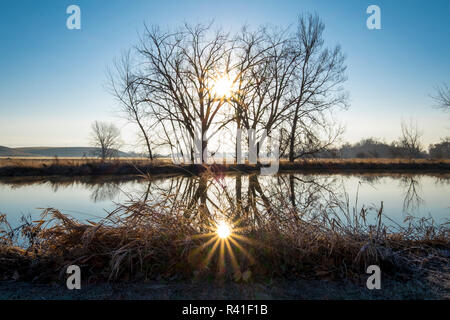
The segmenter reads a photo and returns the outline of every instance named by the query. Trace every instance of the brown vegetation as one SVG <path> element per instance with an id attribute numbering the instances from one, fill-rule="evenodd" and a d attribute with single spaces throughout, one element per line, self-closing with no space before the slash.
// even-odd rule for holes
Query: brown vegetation
<path id="1" fill-rule="evenodd" d="M 214 277 L 236 281 L 282 277 L 287 278 L 357 278 L 364 274 L 368 265 L 378 264 L 386 275 L 410 278 L 432 272 L 440 272 L 448 276 L 448 264 L 450 245 L 448 224 L 437 225 L 430 219 L 415 220 L 409 217 L 406 225 L 395 227 L 384 225 L 383 206 L 376 208 L 351 209 L 348 200 L 330 199 L 327 204 L 307 209 L 292 204 L 285 194 L 272 194 L 270 199 L 265 199 L 259 204 L 250 201 L 246 206 L 243 201 L 231 198 L 229 203 L 221 203 L 214 213 L 205 207 L 206 200 L 200 196 L 200 202 L 185 201 L 173 194 L 158 195 L 159 202 L 134 201 L 120 206 L 101 222 L 79 222 L 53 208 L 46 209 L 38 221 L 28 221 L 15 230 L 11 228 L 2 215 L 0 234 L 0 275 L 7 278 L 48 282 L 63 276 L 67 266 L 73 264 L 80 265 L 90 281 L 106 280 L 197 278 Z M 219 213 L 222 220 L 229 221 L 233 229 L 232 240 L 220 240 L 216 246 L 212 240 Z M 229 193 L 225 188 L 220 191 L 226 197 Z"/>
<path id="2" fill-rule="evenodd" d="M 75 158 L 70 159 L 38 158 L 2 158 L 0 162 L 0 176 L 48 176 L 52 175 L 73 176 L 96 175 L 118 175 L 141 174 L 167 174 L 171 173 L 184 174 L 197 174 L 204 171 L 208 168 L 217 172 L 255 172 L 261 168 L 261 164 L 254 165 L 250 164 L 222 164 L 218 163 L 209 165 L 181 164 L 177 165 L 172 163 L 170 159 L 159 159 L 151 161 L 147 159 L 120 159 L 107 162 L 103 162 L 97 159 Z M 280 161 L 279 171 L 287 171 L 291 170 L 322 173 L 351 171 L 356 172 L 448 172 L 450 168 L 450 159 L 398 159 L 366 158 L 364 159 L 306 159 L 298 160 L 293 163 L 285 160 Z"/>

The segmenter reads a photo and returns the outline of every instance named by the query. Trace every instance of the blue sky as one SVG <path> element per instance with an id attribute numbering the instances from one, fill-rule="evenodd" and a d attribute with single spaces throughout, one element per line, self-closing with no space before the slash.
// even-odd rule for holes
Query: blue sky
<path id="1" fill-rule="evenodd" d="M 442 137 L 450 135 L 449 116 L 431 107 L 435 103 L 429 96 L 439 83 L 450 81 L 450 1 L 282 1 L 115 1 L 98 0 L 82 1 L 43 1 L 3 0 L 0 16 L 0 145 L 12 147 L 27 146 L 84 146 L 89 144 L 89 126 L 95 120 L 114 121 L 120 124 L 125 142 L 133 142 L 135 129 L 119 120 L 115 102 L 106 90 L 106 71 L 116 57 L 136 43 L 144 23 L 173 27 L 185 22 L 207 22 L 213 19 L 224 28 L 231 30 L 245 23 L 251 25 L 269 24 L 286 26 L 295 22 L 300 13 L 317 12 L 326 25 L 325 36 L 327 45 L 340 44 L 347 56 L 348 80 L 345 85 L 350 94 L 350 109 L 338 113 L 338 119 L 347 126 L 344 139 L 353 142 L 365 137 L 377 137 L 390 141 L 400 136 L 400 120 L 414 118 L 424 133 L 423 139 L 425 144 L 438 141 Z M 66 25 L 66 9 L 71 3 L 81 7 L 81 30 L 67 30 Z M 381 8 L 381 30 L 368 30 L 366 26 L 366 8 L 373 3 Z"/>

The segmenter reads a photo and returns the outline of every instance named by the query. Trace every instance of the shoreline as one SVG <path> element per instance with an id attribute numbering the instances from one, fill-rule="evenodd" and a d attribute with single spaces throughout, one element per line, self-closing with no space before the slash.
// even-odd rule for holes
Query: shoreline
<path id="1" fill-rule="evenodd" d="M 254 173 L 260 171 L 262 164 L 184 164 L 176 165 L 165 161 L 157 160 L 153 162 L 146 160 L 131 160 L 123 159 L 104 162 L 80 159 L 76 160 L 28 159 L 0 159 L 0 177 L 52 176 L 81 176 L 126 175 L 146 175 L 175 174 L 196 175 L 208 171 L 215 173 Z M 291 171 L 309 173 L 441 173 L 450 173 L 450 159 L 375 159 L 310 159 L 297 161 L 292 163 L 280 160 L 278 172 L 287 172 Z"/>

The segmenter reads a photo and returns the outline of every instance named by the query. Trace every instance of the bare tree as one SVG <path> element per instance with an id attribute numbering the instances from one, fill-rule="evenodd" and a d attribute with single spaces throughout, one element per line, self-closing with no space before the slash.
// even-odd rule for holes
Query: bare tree
<path id="1" fill-rule="evenodd" d="M 289 29 L 270 28 L 264 27 L 252 32 L 244 28 L 237 39 L 237 47 L 240 53 L 237 55 L 239 74 L 237 81 L 239 86 L 233 101 L 236 112 L 237 128 L 254 129 L 258 157 L 265 133 L 269 138 L 275 129 L 279 129 L 280 134 L 279 139 L 281 155 L 288 153 L 290 161 L 306 155 L 312 155 L 323 150 L 336 142 L 344 129 L 333 120 L 331 109 L 336 106 L 347 107 L 347 96 L 339 85 L 346 80 L 345 75 L 344 57 L 338 46 L 332 50 L 324 48 L 322 36 L 324 26 L 317 16 L 310 15 L 306 18 L 300 17 L 297 32 L 292 33 Z"/>
<path id="2" fill-rule="evenodd" d="M 297 126 L 294 136 L 290 131 L 285 130 L 284 133 L 289 132 L 289 136 L 283 136 L 281 140 L 282 150 L 281 156 L 285 156 L 287 151 L 290 161 L 303 157 L 314 157 L 321 152 L 329 150 L 339 141 L 344 131 L 344 127 L 338 123 L 333 119 L 328 119 L 323 115 L 318 114 L 316 117 L 320 117 L 320 121 L 311 120 L 309 116 L 299 120 Z M 291 153 L 291 144 L 294 140 L 294 146 L 293 153 Z"/>
<path id="3" fill-rule="evenodd" d="M 262 129 L 265 112 L 268 106 L 268 82 L 270 81 L 268 75 L 268 64 L 271 46 L 268 35 L 265 28 L 260 28 L 254 31 L 250 30 L 247 26 L 244 26 L 236 37 L 236 52 L 235 56 L 236 64 L 236 77 L 234 80 L 236 84 L 236 90 L 232 97 L 232 102 L 235 112 L 235 121 L 237 129 L 256 130 Z M 237 148 L 241 148 L 241 136 L 236 135 L 235 149 L 237 158 L 239 152 Z M 259 135 L 257 130 L 255 139 L 259 142 Z"/>
<path id="4" fill-rule="evenodd" d="M 446 83 L 444 83 L 440 86 L 436 86 L 436 93 L 433 97 L 438 103 L 437 107 L 442 110 L 446 112 L 450 112 L 450 89 Z"/>
<path id="5" fill-rule="evenodd" d="M 292 102 L 288 100 L 290 85 L 294 72 L 296 61 L 300 56 L 290 54 L 291 50 L 288 30 L 264 27 L 252 32 L 244 28 L 238 38 L 238 47 L 241 53 L 237 55 L 239 70 L 238 79 L 239 87 L 233 101 L 236 112 L 236 119 L 238 127 L 254 131 L 254 138 L 256 142 L 256 152 L 258 158 L 260 149 L 266 135 L 270 137 L 273 130 L 277 128 L 285 118 Z"/>
<path id="6" fill-rule="evenodd" d="M 224 110 L 228 100 L 214 92 L 214 87 L 222 77 L 230 73 L 232 45 L 227 34 L 220 30 L 213 31 L 212 24 L 191 26 L 186 24 L 180 29 L 174 32 L 162 31 L 157 27 L 147 28 L 138 49 L 144 68 L 141 83 L 145 86 L 147 95 L 146 101 L 154 106 L 154 113 L 159 115 L 161 124 L 166 126 L 165 130 L 176 129 L 181 125 L 189 135 L 194 146 L 201 162 L 205 162 L 205 156 L 208 140 L 216 133 L 233 119 L 233 114 Z M 194 158 L 194 150 L 191 150 L 191 158 Z"/>
<path id="7" fill-rule="evenodd" d="M 331 144 L 342 131 L 338 129 L 334 134 L 328 135 L 328 142 L 321 142 L 318 136 L 314 134 L 313 127 L 330 128 L 326 115 L 336 106 L 347 107 L 347 95 L 340 86 L 346 79 L 345 73 L 346 67 L 344 63 L 345 58 L 338 45 L 332 49 L 324 48 L 323 32 L 325 27 L 317 15 L 308 15 L 307 17 L 301 16 L 298 23 L 298 27 L 292 47 L 292 54 L 299 57 L 296 67 L 294 80 L 291 85 L 291 97 L 293 102 L 289 119 L 290 128 L 289 147 L 289 161 L 293 161 L 304 154 L 295 151 L 305 149 L 296 147 L 299 143 L 304 145 L 304 141 L 312 142 L 316 147 L 306 149 L 315 150 L 320 150 L 322 145 L 326 146 Z M 299 130 L 304 134 L 299 134 Z"/>
<path id="8" fill-rule="evenodd" d="M 118 128 L 113 124 L 109 124 L 104 122 L 95 121 L 91 127 L 91 135 L 92 145 L 97 148 L 98 148 L 95 152 L 96 155 L 100 157 L 103 161 L 109 158 L 118 156 L 118 152 L 120 145 L 120 132 Z"/>
<path id="9" fill-rule="evenodd" d="M 423 153 L 421 142 L 420 140 L 422 135 L 418 127 L 417 123 L 418 122 L 414 123 L 411 118 L 409 122 L 407 122 L 402 120 L 401 126 L 402 134 L 400 138 L 400 146 L 404 151 L 410 158 L 419 156 Z"/>
<path id="10" fill-rule="evenodd" d="M 169 149 L 172 153 L 179 153 L 183 159 L 198 160 L 203 163 L 207 154 L 208 140 L 218 133 L 232 132 L 231 128 L 253 130 L 256 143 L 257 158 L 264 139 L 271 136 L 276 129 L 281 129 L 280 142 L 291 161 L 306 155 L 311 155 L 331 146 L 342 132 L 342 128 L 336 125 L 331 113 L 335 106 L 347 107 L 347 97 L 340 85 L 346 80 L 344 58 L 338 45 L 333 49 L 325 48 L 322 36 L 324 26 L 317 16 L 300 17 L 297 30 L 262 27 L 252 30 L 245 27 L 233 37 L 219 29 L 213 29 L 213 25 L 185 25 L 175 30 L 162 30 L 155 26 L 150 28 L 146 26 L 139 45 L 135 48 L 133 59 L 127 53 L 116 66 L 116 76 L 111 78 L 112 93 L 118 100 L 129 121 L 137 124 L 145 140 L 150 158 L 154 147 Z M 223 79 L 229 87 L 225 95 L 215 89 Z M 240 137 L 236 134 L 236 156 Z M 221 147 L 215 146 L 215 152 Z"/>
<path id="11" fill-rule="evenodd" d="M 149 134 L 150 129 L 155 126 L 154 118 L 148 116 L 149 109 L 142 95 L 141 78 L 135 73 L 129 51 L 127 53 L 123 55 L 120 61 L 114 63 L 115 70 L 115 74 L 109 72 L 110 91 L 117 100 L 126 120 L 138 126 L 141 135 L 145 143 L 147 150 L 147 154 L 150 160 L 153 160 L 153 155 L 150 137 Z"/>

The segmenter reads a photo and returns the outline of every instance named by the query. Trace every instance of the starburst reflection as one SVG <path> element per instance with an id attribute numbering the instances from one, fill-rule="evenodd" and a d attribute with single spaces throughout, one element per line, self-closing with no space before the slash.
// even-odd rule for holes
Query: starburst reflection
<path id="1" fill-rule="evenodd" d="M 230 226 L 226 223 L 226 222 L 222 221 L 218 223 L 217 227 L 216 232 L 219 237 L 219 238 L 224 239 L 228 238 L 230 236 L 231 232 Z"/>
<path id="2" fill-rule="evenodd" d="M 224 274 L 226 270 L 226 260 L 231 263 L 232 270 L 235 274 L 241 272 L 237 257 L 237 253 L 243 255 L 249 263 L 250 265 L 254 263 L 254 259 L 244 247 L 243 243 L 250 245 L 254 245 L 253 241 L 239 233 L 243 231 L 242 228 L 237 227 L 237 223 L 231 223 L 221 219 L 219 222 L 215 223 L 213 227 L 209 228 L 211 232 L 209 232 L 195 236 L 197 238 L 205 238 L 205 242 L 191 252 L 190 259 L 197 264 L 198 262 L 202 268 L 207 268 L 215 255 L 218 254 L 218 270 L 219 274 Z"/>

